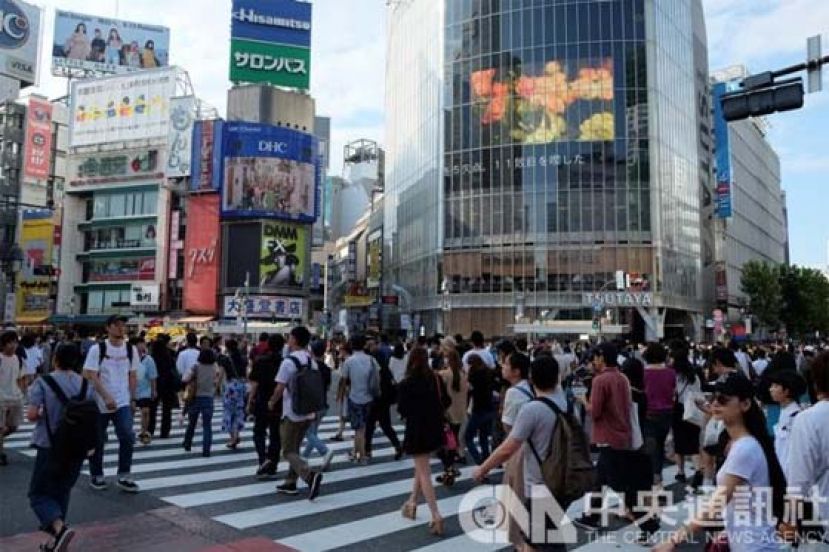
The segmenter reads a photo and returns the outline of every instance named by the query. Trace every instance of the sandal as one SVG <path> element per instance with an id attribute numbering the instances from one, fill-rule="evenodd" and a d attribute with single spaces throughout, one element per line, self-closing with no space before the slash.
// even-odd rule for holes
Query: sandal
<path id="1" fill-rule="evenodd" d="M 432 520 L 429 524 L 429 533 L 436 536 L 443 536 L 444 532 L 444 522 L 443 518 L 437 518 Z"/>
<path id="2" fill-rule="evenodd" d="M 416 518 L 416 510 L 417 506 L 415 502 L 407 501 L 402 505 L 401 509 L 401 513 L 403 517 L 408 519 L 415 520 Z"/>

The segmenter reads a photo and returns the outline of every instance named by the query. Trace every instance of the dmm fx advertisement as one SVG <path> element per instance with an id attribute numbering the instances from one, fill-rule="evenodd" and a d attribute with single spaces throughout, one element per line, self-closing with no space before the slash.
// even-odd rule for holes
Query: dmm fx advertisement
<path id="1" fill-rule="evenodd" d="M 259 0 L 234 0 L 232 10 L 230 71 L 230 81 L 235 82 L 268 83 L 273 85 L 308 90 L 310 81 L 310 54 L 312 11 L 312 3 L 293 0 L 263 2 Z"/>
<path id="2" fill-rule="evenodd" d="M 67 70 L 80 70 L 101 73 L 120 73 L 168 66 L 170 30 L 165 27 L 64 11 L 56 9 L 54 35 L 52 47 L 52 73 L 57 76 L 65 76 Z"/>
<path id="3" fill-rule="evenodd" d="M 70 108 L 70 146 L 75 147 L 133 140 L 167 137 L 170 117 L 170 102 L 176 91 L 177 68 L 168 68 L 94 80 L 72 81 Z"/>
<path id="4" fill-rule="evenodd" d="M 263 222 L 259 271 L 260 279 L 260 287 L 264 289 L 300 289 L 304 287 L 308 265 L 308 235 L 310 227 L 290 223 L 278 222 Z"/>
<path id="5" fill-rule="evenodd" d="M 320 166 L 318 140 L 312 135 L 285 128 L 255 123 L 226 123 L 223 138 L 224 171 L 225 176 L 222 198 L 222 214 L 226 217 L 276 218 L 311 223 L 315 221 L 318 215 Z"/>

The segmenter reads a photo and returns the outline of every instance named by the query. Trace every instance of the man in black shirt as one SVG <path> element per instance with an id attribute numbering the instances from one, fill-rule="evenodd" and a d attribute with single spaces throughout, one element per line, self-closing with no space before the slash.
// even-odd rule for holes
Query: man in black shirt
<path id="1" fill-rule="evenodd" d="M 255 417 L 253 432 L 253 439 L 259 460 L 259 467 L 256 474 L 257 479 L 269 479 L 275 477 L 281 449 L 279 426 L 282 411 L 273 411 L 268 408 L 268 402 L 273 394 L 276 387 L 276 376 L 282 360 L 282 353 L 285 342 L 283 337 L 278 334 L 268 336 L 268 349 L 266 353 L 257 357 L 250 374 L 249 379 L 251 385 L 247 411 Z"/>

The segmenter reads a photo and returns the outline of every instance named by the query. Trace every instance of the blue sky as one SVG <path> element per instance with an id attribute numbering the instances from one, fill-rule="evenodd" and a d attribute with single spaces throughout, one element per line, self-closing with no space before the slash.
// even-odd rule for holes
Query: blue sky
<path id="1" fill-rule="evenodd" d="M 317 113 L 332 116 L 332 172 L 339 173 L 342 166 L 342 147 L 351 140 L 367 138 L 383 141 L 383 120 L 385 59 L 385 0 L 314 0 L 314 24 L 312 70 L 312 92 L 317 101 Z M 804 61 L 806 37 L 824 32 L 825 53 L 829 53 L 829 0 L 703 0 L 706 11 L 712 69 L 743 63 L 754 73 Z M 804 110 L 771 116 L 769 138 L 781 157 L 783 185 L 788 195 L 792 262 L 825 267 L 829 234 L 826 209 L 829 183 L 829 89 L 807 97 Z M 188 69 L 197 94 L 224 112 L 227 88 L 230 0 L 144 0 L 133 2 L 95 1 L 95 14 L 164 25 L 171 28 L 171 62 Z M 51 38 L 54 8 L 89 13 L 89 0 L 40 0 L 45 9 L 46 37 Z M 66 82 L 49 76 L 47 51 L 43 51 L 40 92 L 53 97 L 66 93 Z M 200 11 L 197 25 L 193 16 L 194 9 Z"/>

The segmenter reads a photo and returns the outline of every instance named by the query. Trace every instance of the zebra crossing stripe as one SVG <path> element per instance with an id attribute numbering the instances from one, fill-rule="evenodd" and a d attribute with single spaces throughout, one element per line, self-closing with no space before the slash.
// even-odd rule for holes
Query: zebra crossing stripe
<path id="1" fill-rule="evenodd" d="M 246 529 L 293 519 L 308 515 L 343 509 L 369 502 L 409 493 L 412 488 L 412 477 L 405 479 L 373 486 L 363 487 L 330 495 L 325 495 L 325 478 L 323 478 L 323 488 L 321 496 L 314 502 L 299 500 L 213 517 L 214 520 L 238 529 Z M 457 481 L 468 479 L 474 469 L 470 467 L 461 470 L 461 476 Z"/>
<path id="2" fill-rule="evenodd" d="M 466 535 L 463 534 L 455 537 L 443 539 L 433 544 L 414 549 L 410 552 L 453 552 L 471 550 L 478 552 L 493 552 L 501 550 L 511 550 L 512 547 L 504 544 L 490 543 L 481 543 L 473 540 Z M 581 551 L 581 548 L 570 549 L 570 552 Z"/>
<path id="3" fill-rule="evenodd" d="M 202 484 L 254 476 L 255 466 L 248 465 L 243 467 L 195 473 L 144 479 L 137 479 L 141 486 L 142 490 L 154 490 Z M 373 450 L 374 459 L 380 459 L 394 457 L 395 451 L 392 447 Z M 350 460 L 344 455 L 340 455 L 339 459 L 335 456 L 332 466 L 351 464 Z M 317 457 L 309 460 L 309 466 L 316 468 L 321 466 L 322 458 Z M 288 469 L 279 471 L 279 476 L 284 476 Z M 287 464 L 284 460 L 279 463 L 285 467 Z M 381 444 L 382 440 L 378 438 L 377 443 Z"/>
<path id="4" fill-rule="evenodd" d="M 274 493 L 274 482 L 267 482 L 193 493 L 162 497 L 164 501 L 184 508 L 207 505 L 265 495 Z M 324 475 L 324 483 L 334 483 L 402 471 L 406 471 L 405 476 L 412 476 L 413 462 L 407 459 L 394 462 L 387 462 L 373 466 L 369 469 L 363 466 L 333 471 Z M 440 463 L 436 458 L 430 463 L 435 464 Z"/>

